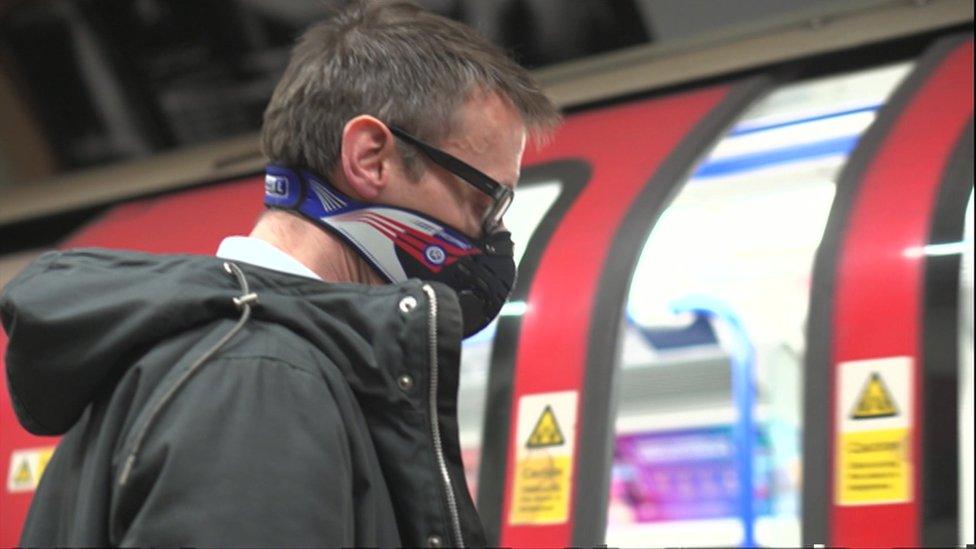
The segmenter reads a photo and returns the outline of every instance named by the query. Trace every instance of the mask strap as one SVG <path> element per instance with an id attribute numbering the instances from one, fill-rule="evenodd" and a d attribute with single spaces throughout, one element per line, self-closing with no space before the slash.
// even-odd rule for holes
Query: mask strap
<path id="1" fill-rule="evenodd" d="M 302 177 L 295 171 L 282 166 L 270 165 L 266 167 L 264 203 L 268 206 L 285 209 L 297 209 L 304 200 L 306 192 L 306 185 Z"/>

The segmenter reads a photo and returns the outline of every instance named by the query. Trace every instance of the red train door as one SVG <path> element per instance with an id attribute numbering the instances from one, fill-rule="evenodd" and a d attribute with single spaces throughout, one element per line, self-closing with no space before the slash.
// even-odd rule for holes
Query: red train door
<path id="1" fill-rule="evenodd" d="M 958 545 L 958 325 L 959 251 L 945 248 L 962 241 L 964 212 L 973 181 L 973 39 L 968 35 L 938 42 L 920 59 L 913 74 L 903 82 L 853 154 L 839 181 L 837 195 L 815 266 L 805 382 L 803 542 L 843 546 Z"/>
<path id="2" fill-rule="evenodd" d="M 522 314 L 503 317 L 499 322 L 488 386 L 484 439 L 479 480 L 478 506 L 489 533 L 489 543 L 511 546 L 596 545 L 604 542 L 614 432 L 611 393 L 615 371 L 618 330 L 629 280 L 647 232 L 694 162 L 767 84 L 764 78 L 746 82 L 701 88 L 569 115 L 553 143 L 538 155 L 527 157 L 528 173 L 547 170 L 551 162 L 576 160 L 581 191 L 552 229 L 544 249 L 528 270 L 524 265 L 514 299 L 524 305 Z"/>

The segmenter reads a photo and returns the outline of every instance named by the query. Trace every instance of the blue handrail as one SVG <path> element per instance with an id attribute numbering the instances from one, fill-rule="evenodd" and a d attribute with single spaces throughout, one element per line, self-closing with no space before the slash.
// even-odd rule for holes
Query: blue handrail
<path id="1" fill-rule="evenodd" d="M 690 312 L 722 322 L 730 328 L 730 341 L 725 342 L 731 347 L 732 389 L 734 403 L 738 413 L 733 429 L 733 437 L 736 449 L 736 468 L 739 481 L 739 506 L 744 535 L 743 536 L 742 547 L 755 547 L 755 514 L 753 470 L 753 461 L 756 431 L 753 412 L 755 396 L 754 374 L 755 364 L 755 351 L 741 319 L 729 305 L 712 297 L 692 294 L 671 303 L 671 310 L 676 313 Z"/>

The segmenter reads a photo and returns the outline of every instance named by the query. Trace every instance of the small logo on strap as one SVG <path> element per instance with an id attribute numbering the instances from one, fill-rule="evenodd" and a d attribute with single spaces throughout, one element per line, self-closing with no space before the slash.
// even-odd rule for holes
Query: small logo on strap
<path id="1" fill-rule="evenodd" d="M 446 256 L 445 251 L 441 247 L 434 245 L 429 245 L 425 250 L 425 257 L 432 263 L 436 265 L 440 265 L 444 263 Z"/>
<path id="2" fill-rule="evenodd" d="M 278 197 L 284 197 L 288 196 L 288 180 L 286 177 L 267 174 L 265 178 L 265 190 L 266 194 Z"/>

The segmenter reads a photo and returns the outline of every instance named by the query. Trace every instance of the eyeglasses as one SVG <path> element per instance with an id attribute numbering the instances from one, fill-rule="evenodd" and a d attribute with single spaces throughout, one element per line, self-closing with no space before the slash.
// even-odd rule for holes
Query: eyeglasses
<path id="1" fill-rule="evenodd" d="M 512 189 L 499 183 L 487 175 L 459 159 L 418 139 L 395 125 L 387 125 L 394 135 L 418 149 L 433 162 L 470 184 L 493 199 L 493 203 L 482 222 L 482 228 L 485 236 L 492 234 L 497 230 L 501 223 L 502 219 L 512 202 L 514 193 Z"/>

